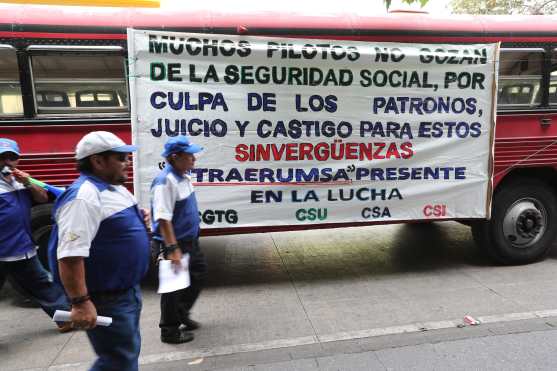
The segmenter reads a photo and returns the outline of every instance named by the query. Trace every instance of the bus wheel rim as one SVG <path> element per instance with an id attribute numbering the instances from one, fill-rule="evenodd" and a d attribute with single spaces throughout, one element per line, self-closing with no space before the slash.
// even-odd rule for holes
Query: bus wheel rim
<path id="1" fill-rule="evenodd" d="M 506 241 L 514 247 L 521 248 L 526 248 L 530 247 L 540 240 L 544 234 L 547 226 L 547 212 L 541 203 L 534 199 L 530 198 L 525 198 L 515 201 L 507 210 L 503 222 L 503 231 Z"/>

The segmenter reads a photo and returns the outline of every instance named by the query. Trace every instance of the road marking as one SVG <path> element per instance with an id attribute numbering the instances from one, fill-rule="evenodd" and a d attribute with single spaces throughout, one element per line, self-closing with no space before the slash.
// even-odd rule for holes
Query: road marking
<path id="1" fill-rule="evenodd" d="M 311 336 L 281 339 L 255 343 L 221 346 L 188 351 L 167 352 L 159 354 L 148 354 L 139 357 L 139 365 L 146 365 L 218 356 L 222 356 L 240 353 L 252 352 L 316 344 L 381 336 L 453 328 L 463 324 L 462 319 L 422 322 L 405 325 L 335 333 L 316 336 Z M 511 321 L 557 317 L 557 309 L 553 310 L 545 310 L 474 317 L 482 323 L 512 322 Z M 46 369 L 50 371 L 81 370 L 87 370 L 90 366 L 90 361 L 81 363 L 76 363 L 55 365 Z M 40 370 L 36 368 L 26 370 L 28 371 Z"/>

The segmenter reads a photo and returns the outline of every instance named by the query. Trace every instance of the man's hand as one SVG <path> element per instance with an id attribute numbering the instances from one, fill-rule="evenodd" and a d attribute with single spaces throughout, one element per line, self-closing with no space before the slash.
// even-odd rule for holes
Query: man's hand
<path id="1" fill-rule="evenodd" d="M 73 305 L 72 306 L 71 313 L 70 317 L 71 317 L 72 326 L 74 329 L 85 330 L 91 329 L 96 326 L 97 314 L 96 308 L 90 299 L 82 303 Z"/>
<path id="2" fill-rule="evenodd" d="M 20 170 L 14 168 L 12 174 L 17 182 L 18 182 L 29 188 L 32 197 L 35 202 L 40 203 L 44 203 L 48 201 L 48 194 L 46 190 L 39 186 L 35 185 L 31 182 L 30 175 L 27 173 Z"/>
<path id="3" fill-rule="evenodd" d="M 171 262 L 175 272 L 178 272 L 182 267 L 181 262 L 182 256 L 182 252 L 180 248 L 176 248 L 173 252 L 168 255 L 167 254 L 167 259 L 172 261 Z"/>
<path id="4" fill-rule="evenodd" d="M 18 182 L 26 186 L 28 186 L 30 183 L 30 175 L 27 173 L 18 169 L 14 168 L 13 170 L 12 168 L 12 174 L 17 182 Z"/>

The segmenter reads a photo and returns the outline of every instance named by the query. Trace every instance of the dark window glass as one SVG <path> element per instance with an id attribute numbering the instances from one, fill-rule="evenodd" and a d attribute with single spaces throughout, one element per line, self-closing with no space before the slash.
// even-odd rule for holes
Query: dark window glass
<path id="1" fill-rule="evenodd" d="M 551 60 L 551 73 L 550 77 L 549 96 L 549 104 L 552 105 L 557 105 L 557 49 L 556 49 L 552 51 Z"/>
<path id="2" fill-rule="evenodd" d="M 23 107 L 17 60 L 15 50 L 10 48 L 0 48 L 0 116 L 15 116 L 23 114 Z"/>
<path id="3" fill-rule="evenodd" d="M 544 55 L 543 50 L 515 49 L 517 50 L 502 50 L 500 56 L 499 67 L 498 100 L 498 107 L 505 109 L 532 107 L 540 105 L 542 96 L 541 92 L 542 70 Z"/>
<path id="4" fill-rule="evenodd" d="M 122 56 L 105 54 L 63 53 L 52 53 L 52 54 L 32 56 L 32 66 L 35 97 L 38 113 L 120 113 L 128 111 L 128 105 L 127 88 L 125 76 L 124 60 Z"/>

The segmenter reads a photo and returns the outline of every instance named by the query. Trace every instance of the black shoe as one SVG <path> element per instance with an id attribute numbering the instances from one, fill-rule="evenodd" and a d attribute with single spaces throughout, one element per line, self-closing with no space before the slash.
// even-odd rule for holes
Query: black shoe
<path id="1" fill-rule="evenodd" d="M 186 343 L 192 341 L 194 337 L 193 333 L 178 329 L 173 329 L 172 331 L 164 330 L 161 331 L 161 341 L 165 343 L 176 344 Z"/>
<path id="2" fill-rule="evenodd" d="M 201 324 L 198 322 L 188 317 L 183 322 L 180 328 L 184 328 L 185 330 L 192 331 L 197 329 L 201 327 Z"/>

